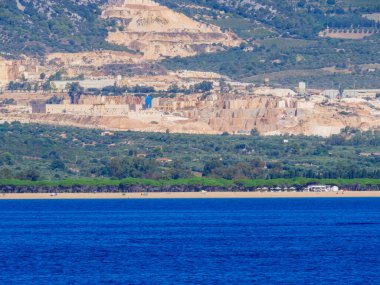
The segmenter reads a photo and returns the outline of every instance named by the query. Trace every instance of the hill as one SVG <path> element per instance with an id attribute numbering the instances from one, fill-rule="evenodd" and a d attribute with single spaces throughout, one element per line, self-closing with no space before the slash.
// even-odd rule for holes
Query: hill
<path id="1" fill-rule="evenodd" d="M 152 1 L 146 0 L 136 0 L 132 1 L 121 0 L 117 1 L 110 1 L 108 5 L 103 6 L 102 19 L 111 19 L 117 22 L 117 31 L 110 31 L 107 37 L 107 41 L 111 43 L 126 46 L 143 53 L 146 60 L 155 60 L 165 57 L 171 57 L 178 56 L 183 57 L 207 52 L 220 51 L 227 47 L 239 46 L 241 40 L 234 33 L 222 32 L 220 28 L 214 25 L 196 21 L 182 14 L 173 11 Z"/>
<path id="2" fill-rule="evenodd" d="M 172 55 L 194 55 L 198 53 L 193 46 L 204 44 L 206 45 L 197 49 L 210 49 L 212 43 L 217 44 L 237 45 L 241 42 L 231 34 L 223 34 L 216 25 L 198 23 L 182 14 L 176 13 L 165 7 L 151 1 L 127 1 L 83 0 L 79 1 L 69 0 L 58 1 L 54 0 L 45 1 L 4 0 L 0 1 L 0 53 L 15 55 L 21 54 L 34 55 L 42 55 L 52 52 L 68 52 L 89 51 L 102 49 L 119 50 L 141 50 L 155 58 L 155 54 Z M 136 37 L 143 38 L 142 42 L 136 41 Z M 215 44 L 213 50 L 217 49 Z"/>
<path id="3" fill-rule="evenodd" d="M 297 1 L 289 0 L 280 1 L 274 0 L 250 0 L 246 1 L 234 0 L 159 0 L 158 2 L 166 5 L 171 8 L 192 16 L 202 19 L 217 22 L 228 28 L 249 32 L 251 30 L 251 36 L 257 36 L 253 30 L 260 28 L 267 31 L 263 35 L 274 34 L 287 37 L 315 38 L 320 31 L 328 26 L 335 28 L 368 27 L 374 27 L 375 23 L 367 18 L 363 18 L 361 14 L 380 12 L 380 3 L 375 0 L 362 1 L 358 0 L 301 0 Z"/>
<path id="4" fill-rule="evenodd" d="M 99 5 L 104 4 L 107 0 L 51 0 L 45 1 L 3 0 L 0 3 L 0 51 L 5 54 L 9 53 L 15 55 L 19 54 L 38 55 L 43 55 L 48 52 L 57 51 L 63 51 L 68 52 L 106 48 L 114 49 L 114 47 L 105 41 L 107 34 L 107 28 L 112 27 L 113 22 L 109 22 L 99 19 L 101 10 Z"/>
<path id="5" fill-rule="evenodd" d="M 159 67 L 171 70 L 185 69 L 217 72 L 240 81 L 262 84 L 263 78 L 269 78 L 272 85 L 291 86 L 300 81 L 306 81 L 308 86 L 328 88 L 372 88 L 379 87 L 380 77 L 379 61 L 380 23 L 376 19 L 380 9 L 380 2 L 373 0 L 297 0 L 278 1 L 272 0 L 159 0 L 155 1 L 85 0 L 80 1 L 68 0 L 31 1 L 21 0 L 1 0 L 0 5 L 0 54 L 8 57 L 22 54 L 43 56 L 52 53 L 83 52 L 71 57 L 97 59 L 97 53 L 88 53 L 104 49 L 128 53 L 122 55 L 128 59 L 119 62 L 135 64 L 147 60 L 164 60 Z M 134 54 L 143 55 L 136 59 Z"/>
<path id="6" fill-rule="evenodd" d="M 380 71 L 366 68 L 368 64 L 379 64 L 380 56 L 378 48 L 380 41 L 380 23 L 376 21 L 380 6 L 378 1 L 331 0 L 327 1 L 273 1 L 269 0 L 249 1 L 224 0 L 220 1 L 183 0 L 179 1 L 167 0 L 158 1 L 171 8 L 201 20 L 219 25 L 226 29 L 230 29 L 246 41 L 245 45 L 207 56 L 201 55 L 194 57 L 169 59 L 163 62 L 164 66 L 174 70 L 190 66 L 196 70 L 207 70 L 221 73 L 235 79 L 259 84 L 263 84 L 263 77 L 271 79 L 271 84 L 293 86 L 299 81 L 305 81 L 310 86 L 328 88 L 341 86 L 355 88 L 379 87 L 380 77 Z"/>
<path id="7" fill-rule="evenodd" d="M 283 1 L 263 0 L 240 1 L 236 0 L 158 0 L 157 3 L 164 5 L 152 10 L 152 5 L 145 1 L 143 15 L 140 21 L 145 21 L 144 29 L 140 24 L 136 25 L 137 18 L 130 23 L 125 20 L 121 26 L 117 19 L 127 19 L 126 14 L 141 13 L 136 6 L 128 11 L 124 9 L 124 14 L 119 17 L 116 12 L 122 8 L 127 8 L 129 2 L 135 5 L 132 1 L 83 0 L 79 1 L 69 0 L 30 1 L 20 0 L 1 0 L 0 5 L 1 52 L 41 53 L 52 51 L 80 51 L 111 47 L 106 40 L 110 30 L 112 43 L 118 41 L 111 33 L 121 32 L 120 27 L 128 27 L 135 32 L 152 32 L 153 26 L 162 32 L 163 23 L 181 23 L 174 28 L 178 31 L 184 28 L 204 32 L 215 32 L 215 27 L 211 30 L 205 25 L 201 26 L 183 15 L 174 13 L 165 7 L 176 10 L 204 23 L 215 24 L 226 29 L 232 29 L 240 36 L 247 39 L 253 39 L 271 36 L 311 38 L 315 38 L 321 30 L 327 27 L 336 28 L 348 28 L 357 27 L 372 28 L 380 26 L 370 17 L 361 16 L 380 11 L 380 5 L 379 1 L 335 0 L 320 1 L 312 0 L 302 0 L 298 1 L 288 0 Z M 157 19 L 162 18 L 160 23 L 146 25 L 148 18 L 153 16 Z M 101 20 L 103 5 L 108 4 L 105 9 Z"/>

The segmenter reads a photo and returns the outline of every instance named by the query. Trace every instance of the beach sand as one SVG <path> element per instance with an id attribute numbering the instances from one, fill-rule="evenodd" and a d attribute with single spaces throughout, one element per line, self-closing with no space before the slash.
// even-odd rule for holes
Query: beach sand
<path id="1" fill-rule="evenodd" d="M 18 194 L 14 193 L 6 194 L 0 194 L 0 200 L 35 199 L 161 199 L 202 198 L 206 199 L 209 198 L 334 198 L 357 197 L 380 197 L 380 191 L 348 191 L 344 192 L 276 192 L 209 192 L 205 193 L 197 192 L 172 192 L 150 193 L 146 194 L 142 193 L 68 193 L 60 193 L 54 196 L 48 193 L 26 193 Z"/>

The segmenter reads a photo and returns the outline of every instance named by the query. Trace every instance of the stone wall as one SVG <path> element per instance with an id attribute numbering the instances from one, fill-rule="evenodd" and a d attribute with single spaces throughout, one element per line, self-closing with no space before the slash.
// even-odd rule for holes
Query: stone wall
<path id="1" fill-rule="evenodd" d="M 4 87 L 11 81 L 13 81 L 17 79 L 18 74 L 18 70 L 16 62 L 11 61 L 0 58 L 0 88 L 3 87 Z"/>
<path id="2" fill-rule="evenodd" d="M 114 79 L 96 79 L 92 80 L 88 79 L 89 80 L 71 80 L 55 81 L 51 81 L 51 84 L 52 88 L 56 88 L 58 90 L 67 90 L 69 85 L 75 83 L 79 83 L 80 86 L 86 89 L 92 88 L 99 89 L 110 86 L 114 86 L 116 84 L 116 80 Z"/>
<path id="3" fill-rule="evenodd" d="M 113 116 L 128 115 L 130 109 L 130 105 L 88 105 L 80 104 L 82 105 L 58 104 L 46 104 L 46 114 L 64 114 L 77 115 L 100 116 Z"/>

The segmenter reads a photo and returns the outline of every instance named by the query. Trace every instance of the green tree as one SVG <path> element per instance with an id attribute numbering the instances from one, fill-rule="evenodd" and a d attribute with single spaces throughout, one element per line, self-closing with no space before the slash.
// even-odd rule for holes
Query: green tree
<path id="1" fill-rule="evenodd" d="M 195 93 L 196 92 L 203 93 L 211 91 L 213 87 L 213 83 L 208 81 L 203 81 L 203 82 L 196 84 L 195 84 L 193 88 Z"/>
<path id="2" fill-rule="evenodd" d="M 63 170 L 65 169 L 65 165 L 63 161 L 59 159 L 57 159 L 53 161 L 52 162 L 50 166 L 51 169 L 54 170 Z"/>
<path id="3" fill-rule="evenodd" d="M 33 168 L 30 168 L 26 170 L 19 173 L 17 176 L 18 179 L 34 181 L 36 181 L 40 179 L 40 174 L 37 170 Z"/>
<path id="4" fill-rule="evenodd" d="M 253 128 L 255 129 L 252 129 L 250 133 L 252 137 L 253 136 L 259 136 L 260 135 L 257 129 L 258 128 Z"/>
<path id="5" fill-rule="evenodd" d="M 7 152 L 3 154 L 3 160 L 6 165 L 13 165 L 14 161 L 13 163 L 13 155 L 11 153 Z"/>
<path id="6" fill-rule="evenodd" d="M 84 88 L 80 86 L 81 85 L 77 82 L 70 84 L 69 90 L 68 92 L 68 96 L 69 94 L 71 104 L 78 104 L 79 101 L 81 96 L 82 96 L 84 92 Z"/>
<path id="7" fill-rule="evenodd" d="M 13 176 L 12 171 L 8 168 L 4 168 L 0 169 L 0 179 L 8 179 L 13 178 Z"/>

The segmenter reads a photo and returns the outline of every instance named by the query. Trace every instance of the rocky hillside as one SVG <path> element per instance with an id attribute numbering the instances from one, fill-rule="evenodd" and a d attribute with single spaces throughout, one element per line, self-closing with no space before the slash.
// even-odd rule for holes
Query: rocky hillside
<path id="1" fill-rule="evenodd" d="M 33 0 L 0 0 L 0 53 L 16 55 L 22 53 L 36 55 L 41 55 L 51 51 L 75 51 L 96 49 L 103 48 L 114 48 L 105 41 L 107 34 L 107 30 L 112 24 L 99 18 L 101 11 L 99 5 L 104 4 L 107 0 L 49 0 L 45 1 Z"/>
<path id="2" fill-rule="evenodd" d="M 145 0 L 84 0 L 80 1 L 70 0 L 0 0 L 0 56 L 7 57 L 22 55 L 48 55 L 48 61 L 54 58 L 55 65 L 69 70 L 75 62 L 74 74 L 78 66 L 85 66 L 83 73 L 93 73 L 91 64 L 107 57 L 104 64 L 135 65 L 163 58 L 160 69 L 179 70 L 185 69 L 216 72 L 240 81 L 261 84 L 264 78 L 269 78 L 272 85 L 293 86 L 302 80 L 316 88 L 377 88 L 380 81 L 379 55 L 380 31 L 380 21 L 376 21 L 380 11 L 380 3 L 376 0 L 357 1 L 349 0 L 286 0 L 282 1 L 268 0 L 160 0 L 151 1 Z"/>
<path id="3" fill-rule="evenodd" d="M 146 54 L 148 58 L 155 59 L 161 56 L 175 56 L 194 55 L 204 51 L 211 51 L 222 50 L 222 46 L 238 46 L 241 41 L 231 33 L 222 33 L 218 27 L 197 22 L 181 14 L 174 12 L 166 7 L 151 1 L 140 1 L 132 0 L 124 1 L 90 0 L 59 0 L 38 1 L 32 0 L 1 0 L 0 5 L 0 52 L 6 55 L 28 54 L 33 55 L 41 55 L 51 52 L 73 52 L 106 49 L 123 51 L 140 50 Z"/>
<path id="4" fill-rule="evenodd" d="M 242 41 L 234 34 L 227 32 L 222 32 L 219 27 L 212 25 L 198 22 L 182 14 L 173 11 L 150 0 L 120 0 L 118 1 L 112 1 L 107 5 L 103 6 L 102 19 L 113 19 L 117 21 L 118 30 L 108 33 L 107 40 L 113 44 L 123 45 L 136 50 L 143 52 L 146 59 L 158 59 L 164 57 L 184 56 L 195 55 L 204 52 L 222 51 L 224 47 L 238 46 Z"/>
<path id="5" fill-rule="evenodd" d="M 200 116 L 203 120 L 206 117 L 211 128 L 216 131 L 227 132 L 235 132 L 239 130 L 251 130 L 253 125 L 261 133 L 267 135 L 282 134 L 305 135 L 317 135 L 327 137 L 338 133 L 346 126 L 364 130 L 375 129 L 380 125 L 380 117 L 375 106 L 372 106 L 365 101 L 353 103 L 349 101 L 342 101 L 338 103 L 328 104 L 318 102 L 306 101 L 296 98 L 285 98 L 266 96 L 251 97 L 222 102 L 224 108 L 206 108 L 200 112 Z"/>
<path id="6" fill-rule="evenodd" d="M 225 31 L 231 29 L 241 37 L 248 40 L 268 36 L 286 36 L 306 38 L 315 38 L 325 27 L 346 28 L 358 27 L 367 28 L 379 27 L 380 23 L 363 16 L 367 13 L 379 13 L 380 3 L 374 0 L 364 1 L 334 0 L 319 1 L 315 0 L 286 1 L 262 0 L 170 0 L 142 1 L 130 0 L 126 1 L 114 0 L 49 0 L 45 1 L 31 0 L 0 0 L 0 52 L 16 54 L 20 53 L 33 54 L 42 54 L 53 51 L 85 51 L 101 49 L 122 49 L 135 47 L 144 50 L 151 56 L 155 54 L 165 54 L 192 55 L 198 50 L 217 49 L 218 45 L 236 46 L 236 39 L 231 33 L 221 33 L 221 30 L 212 24 L 222 27 Z M 170 39 L 178 45 L 167 47 Z M 174 36 L 174 32 L 182 32 L 182 37 Z M 121 44 L 124 48 L 107 43 L 106 38 L 110 43 Z M 144 40 L 136 42 L 137 35 Z M 147 41 L 153 42 L 153 45 L 146 46 Z M 193 41 L 197 47 L 188 46 Z M 212 48 L 206 44 L 215 43 Z M 185 14 L 190 17 L 172 11 L 172 10 Z M 204 42 L 207 46 L 201 46 Z"/>

